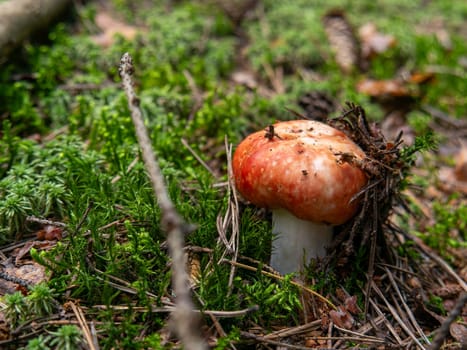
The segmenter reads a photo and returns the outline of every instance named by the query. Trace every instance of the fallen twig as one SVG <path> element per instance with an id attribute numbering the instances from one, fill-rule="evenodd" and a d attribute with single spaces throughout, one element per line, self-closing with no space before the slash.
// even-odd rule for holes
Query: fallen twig
<path id="1" fill-rule="evenodd" d="M 206 344 L 200 335 L 200 331 L 197 327 L 199 318 L 192 311 L 194 307 L 191 300 L 188 275 L 185 269 L 185 258 L 183 249 L 184 243 L 184 235 L 188 233 L 188 227 L 176 210 L 170 198 L 159 166 L 156 161 L 147 130 L 144 124 L 141 111 L 139 107 L 139 99 L 136 95 L 133 86 L 132 76 L 134 69 L 130 53 L 126 53 L 122 56 L 119 68 L 119 73 L 123 82 L 123 87 L 127 96 L 130 110 L 142 156 L 156 197 L 161 211 L 161 224 L 166 231 L 169 250 L 172 260 L 172 280 L 176 301 L 176 307 L 172 314 L 173 325 L 185 349 L 194 350 L 206 349 Z"/>
<path id="2" fill-rule="evenodd" d="M 72 310 L 75 315 L 83 333 L 90 350 L 98 350 L 99 348 L 97 347 L 87 323 L 86 319 L 83 312 L 81 308 L 76 305 L 72 302 L 71 302 L 66 303 L 70 306 Z"/>
<path id="3" fill-rule="evenodd" d="M 415 236 L 410 236 L 413 240 L 425 254 L 429 256 L 433 260 L 451 276 L 455 279 L 457 283 L 461 286 L 464 291 L 467 292 L 467 284 L 449 265 L 440 257 L 428 246 L 419 238 Z"/>
<path id="4" fill-rule="evenodd" d="M 225 140 L 225 146 L 227 155 L 228 185 L 229 204 L 223 219 L 219 215 L 217 221 L 217 226 L 219 235 L 223 242 L 226 248 L 220 260 L 224 258 L 227 252 L 232 255 L 232 261 L 237 261 L 239 254 L 239 239 L 240 235 L 239 228 L 239 207 L 238 200 L 233 181 L 232 158 L 232 145 L 228 143 L 227 137 Z M 232 294 L 233 282 L 236 270 L 236 266 L 231 263 L 231 270 L 229 275 L 228 290 L 228 295 Z M 228 225 L 230 228 L 231 233 L 229 241 L 227 240 L 226 233 Z"/>
<path id="5" fill-rule="evenodd" d="M 305 324 L 294 327 L 279 330 L 268 334 L 264 336 L 264 338 L 269 339 L 271 339 L 287 337 L 299 334 L 306 332 L 309 332 L 310 330 L 320 328 L 322 322 L 321 318 L 317 320 L 313 321 Z"/>
<path id="6" fill-rule="evenodd" d="M 277 346 L 277 349 L 284 348 L 294 349 L 299 350 L 309 350 L 310 348 L 311 347 L 304 346 L 294 345 L 269 339 L 262 336 L 256 335 L 249 332 L 241 331 L 240 330 L 240 335 L 245 338 L 247 339 L 251 339 L 257 342 L 273 345 Z"/>
<path id="7" fill-rule="evenodd" d="M 66 226 L 66 224 L 62 222 L 54 221 L 46 219 L 42 219 L 34 216 L 27 216 L 26 219 L 27 222 L 33 222 L 38 223 L 42 225 L 51 225 L 53 226 L 65 228 Z"/>
<path id="8" fill-rule="evenodd" d="M 209 166 L 195 151 L 183 137 L 181 140 L 181 142 L 182 144 L 204 168 L 214 177 L 212 178 L 217 178 L 217 176 L 213 170 Z"/>
<path id="9" fill-rule="evenodd" d="M 254 306 L 247 308 L 239 310 L 229 311 L 207 310 L 199 310 L 195 309 L 191 310 L 193 313 L 211 315 L 218 318 L 229 318 L 242 317 L 250 313 L 255 312 L 259 310 L 259 305 L 254 305 Z M 93 305 L 92 308 L 103 310 L 112 309 L 110 310 L 121 311 L 131 310 L 135 312 L 148 312 L 148 308 L 146 307 L 133 306 L 121 305 Z M 149 312 L 159 313 L 169 313 L 174 311 L 177 308 L 173 306 L 168 306 L 158 307 L 152 306 Z"/>
<path id="10" fill-rule="evenodd" d="M 426 349 L 417 338 L 410 329 L 405 323 L 400 316 L 396 311 L 393 305 L 391 305 L 383 293 L 374 282 L 372 280 L 371 285 L 372 288 L 383 301 L 385 303 L 391 314 L 400 326 L 405 332 L 417 345 L 420 349 L 424 350 Z"/>
<path id="11" fill-rule="evenodd" d="M 428 350 L 436 350 L 440 349 L 444 341 L 448 335 L 450 331 L 450 326 L 461 313 L 465 304 L 467 303 L 467 293 L 465 292 L 460 295 L 460 296 L 451 312 L 441 325 L 436 332 L 435 336 Z"/>
<path id="12" fill-rule="evenodd" d="M 389 280 L 393 287 L 396 292 L 396 293 L 399 298 L 401 303 L 404 307 L 405 311 L 407 314 L 412 324 L 417 331 L 420 337 L 428 344 L 430 343 L 417 321 L 413 313 L 405 301 L 405 298 L 403 297 L 401 292 L 390 270 L 386 267 L 385 268 L 386 272 L 389 278 Z"/>

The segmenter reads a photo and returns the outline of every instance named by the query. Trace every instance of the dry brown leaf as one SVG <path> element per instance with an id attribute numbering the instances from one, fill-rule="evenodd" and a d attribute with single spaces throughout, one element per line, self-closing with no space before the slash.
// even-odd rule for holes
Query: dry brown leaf
<path id="1" fill-rule="evenodd" d="M 338 306 L 337 310 L 333 310 L 329 312 L 330 317 L 335 325 L 341 328 L 350 329 L 352 329 L 354 323 L 354 319 L 353 318 L 348 311 L 343 308 L 344 307 Z"/>
<path id="2" fill-rule="evenodd" d="M 127 24 L 119 20 L 114 18 L 112 14 L 103 10 L 99 11 L 95 18 L 95 22 L 97 26 L 102 32 L 100 34 L 92 36 L 91 39 L 98 45 L 102 47 L 108 47 L 112 45 L 114 41 L 116 33 L 129 40 L 133 39 L 136 35 L 141 29 Z"/>
<path id="3" fill-rule="evenodd" d="M 415 72 L 401 78 L 383 80 L 365 79 L 357 83 L 357 91 L 364 94 L 374 97 L 384 97 L 388 96 L 397 98 L 402 97 L 416 97 L 420 95 L 420 86 L 432 82 L 436 76 L 432 73 L 419 72 Z"/>
<path id="4" fill-rule="evenodd" d="M 34 246 L 35 242 L 33 241 L 28 241 L 30 242 L 26 242 L 16 253 L 15 261 L 15 265 L 20 265 L 21 261 L 21 260 L 25 255 L 29 254 L 30 249 Z"/>
<path id="5" fill-rule="evenodd" d="M 21 260 L 28 254 L 29 254 L 31 248 L 36 247 L 36 248 L 45 249 L 52 247 L 55 243 L 50 241 L 46 241 L 42 242 L 38 241 L 27 241 L 22 247 L 18 249 L 14 252 L 13 256 L 15 256 L 15 265 L 18 265 L 17 266 L 22 264 Z"/>
<path id="6" fill-rule="evenodd" d="M 435 74 L 432 72 L 413 72 L 405 79 L 408 83 L 420 85 L 432 82 L 435 78 Z"/>
<path id="7" fill-rule="evenodd" d="M 258 85 L 258 83 L 253 73 L 248 71 L 243 70 L 239 70 L 232 73 L 231 77 L 233 82 L 240 85 L 243 85 L 251 89 L 255 89 Z"/>
<path id="8" fill-rule="evenodd" d="M 0 320 L 0 341 L 8 340 L 10 337 L 10 328 L 7 322 L 3 320 Z M 3 315 L 3 313 L 0 313 L 0 315 Z M 2 318 L 4 318 L 3 316 Z"/>
<path id="9" fill-rule="evenodd" d="M 324 339 L 317 339 L 314 337 L 322 337 L 323 335 L 322 331 L 318 330 L 314 330 L 308 333 L 309 338 L 306 338 L 305 342 L 305 346 L 312 348 L 317 348 L 321 347 L 326 344 L 326 340 Z"/>
<path id="10" fill-rule="evenodd" d="M 454 171 L 455 177 L 457 181 L 460 181 L 467 182 L 467 145 L 462 145 L 461 149 L 456 157 L 456 163 Z"/>
<path id="11" fill-rule="evenodd" d="M 467 181 L 460 181 L 458 180 L 454 169 L 450 167 L 440 167 L 439 174 L 439 188 L 445 192 L 449 193 L 453 193 L 458 192 L 467 195 Z"/>
<path id="12" fill-rule="evenodd" d="M 375 97 L 379 97 L 387 95 L 397 97 L 409 96 L 411 95 L 409 90 L 402 81 L 396 79 L 386 80 L 380 80 L 366 79 L 361 81 L 357 85 L 357 91 L 364 94 Z"/>
<path id="13" fill-rule="evenodd" d="M 359 28 L 358 33 L 360 40 L 362 57 L 366 59 L 372 58 L 383 53 L 396 45 L 396 39 L 391 35 L 380 33 L 377 29 L 375 23 L 367 23 Z"/>
<path id="14" fill-rule="evenodd" d="M 356 296 L 353 296 L 346 298 L 344 304 L 345 309 L 351 313 L 352 314 L 356 315 L 360 313 L 361 311 L 357 303 L 357 298 Z"/>
<path id="15" fill-rule="evenodd" d="M 453 338 L 461 344 L 467 344 L 467 329 L 465 326 L 455 322 L 450 325 L 450 333 Z"/>
<path id="16" fill-rule="evenodd" d="M 44 228 L 36 232 L 37 239 L 40 240 L 61 240 L 62 238 L 63 228 L 51 225 L 45 225 Z"/>
<path id="17" fill-rule="evenodd" d="M 46 280 L 47 279 L 45 271 L 45 267 L 31 260 L 29 263 L 16 267 L 11 266 L 4 269 L 4 272 L 10 276 L 15 277 L 21 280 L 25 281 L 30 284 L 35 285 Z"/>
<path id="18" fill-rule="evenodd" d="M 457 298 L 459 294 L 463 291 L 462 287 L 458 284 L 450 283 L 448 283 L 443 286 L 436 288 L 431 291 L 433 294 L 442 298 Z"/>

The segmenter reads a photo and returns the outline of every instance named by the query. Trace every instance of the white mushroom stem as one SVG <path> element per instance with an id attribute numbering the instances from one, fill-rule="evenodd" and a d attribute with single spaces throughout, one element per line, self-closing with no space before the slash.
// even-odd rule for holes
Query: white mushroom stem
<path id="1" fill-rule="evenodd" d="M 326 255 L 326 247 L 330 246 L 333 236 L 333 229 L 331 225 L 321 224 L 299 219 L 284 209 L 276 209 L 272 211 L 272 232 L 273 236 L 271 260 L 271 266 L 281 274 L 285 274 L 302 270 L 305 263 L 309 262 L 311 258 L 322 257 Z"/>

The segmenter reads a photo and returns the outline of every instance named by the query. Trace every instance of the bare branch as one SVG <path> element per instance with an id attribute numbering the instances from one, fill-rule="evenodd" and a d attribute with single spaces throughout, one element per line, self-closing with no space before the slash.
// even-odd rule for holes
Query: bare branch
<path id="1" fill-rule="evenodd" d="M 199 323 L 198 317 L 191 311 L 194 309 L 190 294 L 189 281 L 185 268 L 184 243 L 184 236 L 188 230 L 188 226 L 179 215 L 170 199 L 161 170 L 156 160 L 148 133 L 143 121 L 138 99 L 133 88 L 132 76 L 134 69 L 130 53 L 126 53 L 122 56 L 119 68 L 119 72 L 123 82 L 123 87 L 128 99 L 129 106 L 143 160 L 161 211 L 161 223 L 167 234 L 167 239 L 169 250 L 172 260 L 172 280 L 176 301 L 176 307 L 172 314 L 173 325 L 185 348 L 189 350 L 200 350 L 208 348 L 200 335 L 200 330 L 196 327 Z"/>

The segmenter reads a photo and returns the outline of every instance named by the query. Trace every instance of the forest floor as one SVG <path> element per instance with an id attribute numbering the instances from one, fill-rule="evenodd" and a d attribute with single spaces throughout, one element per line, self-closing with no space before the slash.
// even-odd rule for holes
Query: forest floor
<path id="1" fill-rule="evenodd" d="M 277 1 L 273 0 L 137 1 L 105 0 L 88 2 L 76 1 L 58 23 L 25 42 L 0 66 L 0 349 L 170 349 L 183 347 L 170 315 L 177 307 L 170 240 L 166 240 L 163 200 L 155 197 L 142 157 L 131 115 L 135 108 L 142 114 L 171 201 L 184 222 L 185 255 L 193 308 L 200 321 L 190 326 L 213 349 L 352 349 L 465 349 L 467 342 L 467 23 L 467 5 L 460 1 L 367 1 Z M 279 121 L 299 118 L 323 121 L 341 128 L 363 148 L 369 160 L 365 167 L 370 185 L 365 189 L 360 211 L 349 223 L 335 227 L 335 240 L 326 257 L 313 260 L 299 273 L 282 276 L 268 266 L 271 252 L 271 215 L 267 209 L 257 208 L 237 194 L 230 172 L 232 153 L 245 136 Z M 126 51 L 132 56 L 134 87 L 138 102 L 131 107 L 119 74 L 120 60 Z"/>

